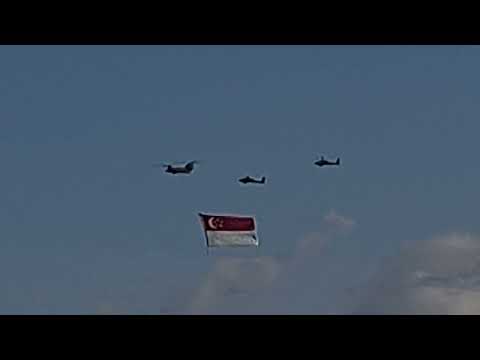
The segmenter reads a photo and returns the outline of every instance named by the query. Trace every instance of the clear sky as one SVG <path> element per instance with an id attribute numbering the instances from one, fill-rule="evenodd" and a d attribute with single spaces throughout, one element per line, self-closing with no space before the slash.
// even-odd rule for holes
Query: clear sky
<path id="1" fill-rule="evenodd" d="M 228 313 L 261 312 L 350 313 L 369 296 L 364 290 L 403 246 L 454 232 L 479 234 L 477 198 L 480 174 L 477 149 L 480 130 L 480 47 L 467 46 L 0 46 L 0 160 L 0 313 L 207 313 L 223 309 Z M 255 214 L 261 245 L 258 249 L 205 250 L 205 241 L 197 217 L 197 212 Z M 170 176 L 151 166 L 154 162 L 202 160 L 191 176 Z M 236 179 L 244 175 L 267 176 L 266 187 L 240 186 Z M 319 169 L 312 164 L 321 154 L 330 159 L 341 158 L 342 166 Z M 314 236 L 324 238 L 303 255 L 301 250 Z M 216 276 L 222 271 L 231 271 L 233 280 Z M 266 279 L 253 289 L 248 284 L 259 278 Z M 256 272 L 238 274 L 257 265 L 262 267 Z"/>

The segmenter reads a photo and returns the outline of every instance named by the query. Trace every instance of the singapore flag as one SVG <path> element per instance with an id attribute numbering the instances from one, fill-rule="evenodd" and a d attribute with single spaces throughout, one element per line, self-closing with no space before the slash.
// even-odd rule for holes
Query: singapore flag
<path id="1" fill-rule="evenodd" d="M 256 231 L 255 220 L 253 217 L 224 215 L 211 215 L 199 213 L 200 218 L 206 237 L 208 247 L 237 246 L 258 246 L 259 244 Z"/>

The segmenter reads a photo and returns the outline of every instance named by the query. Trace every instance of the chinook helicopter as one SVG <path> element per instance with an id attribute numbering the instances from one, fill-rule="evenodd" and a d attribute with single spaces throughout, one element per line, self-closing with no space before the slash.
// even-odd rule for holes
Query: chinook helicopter
<path id="1" fill-rule="evenodd" d="M 165 172 L 168 173 L 175 175 L 178 174 L 190 174 L 194 169 L 194 165 L 199 163 L 195 160 L 189 162 L 182 166 L 175 166 L 171 164 L 153 164 L 154 167 L 161 167 L 166 168 Z"/>

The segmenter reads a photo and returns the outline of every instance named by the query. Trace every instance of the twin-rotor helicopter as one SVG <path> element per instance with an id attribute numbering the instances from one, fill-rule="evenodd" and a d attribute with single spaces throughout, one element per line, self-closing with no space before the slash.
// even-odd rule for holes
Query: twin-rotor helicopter
<path id="1" fill-rule="evenodd" d="M 188 162 L 184 165 L 160 164 L 154 164 L 151 166 L 158 167 L 162 167 L 166 169 L 165 172 L 168 173 L 175 175 L 178 174 L 189 174 L 194 170 L 195 164 L 199 164 L 198 163 L 199 162 L 196 160 Z"/>

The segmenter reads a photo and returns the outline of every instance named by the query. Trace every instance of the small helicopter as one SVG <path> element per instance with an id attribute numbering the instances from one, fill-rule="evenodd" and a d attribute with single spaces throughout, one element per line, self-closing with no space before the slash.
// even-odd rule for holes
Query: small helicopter
<path id="1" fill-rule="evenodd" d="M 253 177 L 247 176 L 245 177 L 238 180 L 238 181 L 244 184 L 250 183 L 259 184 L 265 184 L 266 179 L 264 175 L 260 180 L 252 178 Z"/>
<path id="2" fill-rule="evenodd" d="M 320 167 L 327 165 L 334 165 L 339 166 L 340 164 L 340 158 L 337 158 L 335 162 L 330 161 L 326 160 L 325 160 L 323 156 L 321 156 L 321 159 L 316 161 L 314 164 Z"/>
<path id="3" fill-rule="evenodd" d="M 161 166 L 167 169 L 164 172 L 169 173 L 174 175 L 179 174 L 190 174 L 194 169 L 194 165 L 198 163 L 199 162 L 195 160 L 187 163 L 183 166 L 176 166 L 169 164 L 155 164 L 152 166 L 156 167 Z"/>

